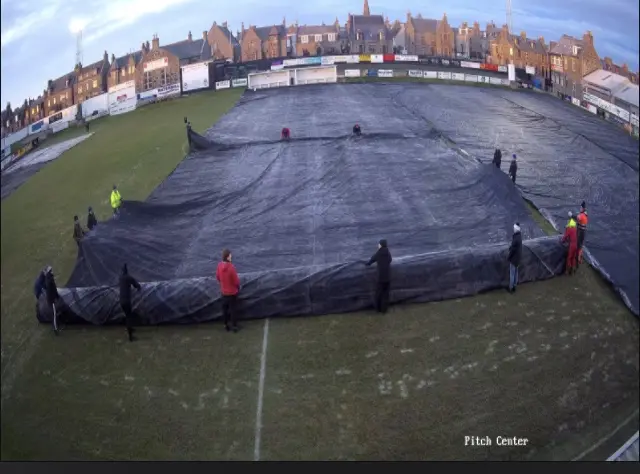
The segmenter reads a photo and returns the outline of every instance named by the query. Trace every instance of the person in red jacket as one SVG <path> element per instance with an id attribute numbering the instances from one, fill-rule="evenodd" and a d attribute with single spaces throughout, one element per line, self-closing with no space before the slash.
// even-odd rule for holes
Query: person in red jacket
<path id="1" fill-rule="evenodd" d="M 569 212 L 569 220 L 566 226 L 564 234 L 561 241 L 564 243 L 567 241 L 569 245 L 566 266 L 566 273 L 570 275 L 576 271 L 578 249 L 577 246 L 577 225 L 572 212 Z"/>
<path id="2" fill-rule="evenodd" d="M 232 255 L 230 250 L 224 249 L 222 253 L 222 261 L 218 265 L 216 273 L 216 278 L 220 284 L 222 296 L 222 303 L 225 328 L 228 332 L 231 329 L 228 322 L 231 322 L 234 333 L 238 331 L 236 307 L 237 303 L 237 297 L 240 287 L 240 283 L 238 275 L 234 266 L 231 262 L 232 260 Z"/>
<path id="3" fill-rule="evenodd" d="M 287 142 L 290 138 L 290 132 L 289 128 L 284 127 L 281 132 L 281 140 L 286 140 Z"/>

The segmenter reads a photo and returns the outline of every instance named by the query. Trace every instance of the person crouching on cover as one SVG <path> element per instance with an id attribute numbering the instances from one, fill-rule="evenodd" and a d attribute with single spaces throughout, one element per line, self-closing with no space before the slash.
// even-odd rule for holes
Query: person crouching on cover
<path id="1" fill-rule="evenodd" d="M 125 323 L 128 335 L 129 341 L 132 342 L 135 340 L 133 333 L 134 332 L 133 325 L 133 315 L 131 299 L 131 287 L 135 288 L 139 291 L 141 290 L 141 286 L 128 272 L 127 264 L 124 263 L 119 280 L 119 298 L 121 307 L 125 316 Z"/>
<path id="2" fill-rule="evenodd" d="M 289 128 L 284 127 L 281 132 L 281 140 L 287 140 L 287 142 L 290 138 L 290 132 Z"/>
<path id="3" fill-rule="evenodd" d="M 353 126 L 353 134 L 357 136 L 361 136 L 361 128 L 358 123 Z"/>
<path id="4" fill-rule="evenodd" d="M 235 334 L 239 329 L 237 323 L 237 298 L 240 288 L 240 281 L 236 270 L 232 263 L 232 255 L 230 250 L 224 249 L 222 253 L 222 262 L 219 263 L 216 272 L 216 280 L 220 283 L 222 298 L 222 305 L 225 328 L 228 332 L 231 328 Z M 228 326 L 231 321 L 232 327 Z"/>

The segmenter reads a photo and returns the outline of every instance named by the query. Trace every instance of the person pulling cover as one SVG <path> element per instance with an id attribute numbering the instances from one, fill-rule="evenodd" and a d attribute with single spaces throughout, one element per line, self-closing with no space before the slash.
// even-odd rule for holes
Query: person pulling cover
<path id="1" fill-rule="evenodd" d="M 493 163 L 499 170 L 501 166 L 501 160 L 502 156 L 501 151 L 500 149 L 496 148 L 495 153 L 494 151 Z"/>
<path id="2" fill-rule="evenodd" d="M 46 274 L 50 271 L 51 267 L 47 266 L 42 270 L 40 271 L 36 280 L 34 284 L 34 293 L 36 300 L 36 314 L 39 315 L 39 302 L 38 304 L 39 299 L 46 287 Z"/>
<path id="3" fill-rule="evenodd" d="M 90 231 L 91 230 L 97 225 L 97 219 L 91 206 L 88 209 L 87 223 L 87 227 Z"/>
<path id="4" fill-rule="evenodd" d="M 54 332 L 57 336 L 59 334 L 58 321 L 57 306 L 59 306 L 59 296 L 52 268 L 48 266 L 45 271 L 45 289 L 47 304 L 51 307 L 53 316 L 52 320 Z"/>
<path id="5" fill-rule="evenodd" d="M 365 265 L 369 266 L 375 263 L 377 264 L 377 282 L 375 298 L 375 307 L 377 312 L 386 313 L 388 308 L 391 275 L 390 266 L 392 261 L 392 257 L 388 248 L 387 240 L 383 239 L 379 241 L 379 243 L 377 251 Z"/>
<path id="6" fill-rule="evenodd" d="M 112 206 L 114 216 L 119 214 L 119 207 L 120 209 L 122 199 L 116 185 L 114 183 L 112 192 L 110 198 L 111 208 Z"/>
<path id="7" fill-rule="evenodd" d="M 566 226 L 564 235 L 561 240 L 562 243 L 568 242 L 569 243 L 566 265 L 566 273 L 569 275 L 574 274 L 577 260 L 577 225 L 572 212 L 569 210 L 569 220 Z"/>
<path id="8" fill-rule="evenodd" d="M 512 159 L 508 173 L 511 178 L 513 183 L 515 184 L 516 180 L 517 168 L 516 154 L 512 154 Z"/>
<path id="9" fill-rule="evenodd" d="M 577 262 L 578 266 L 583 263 L 583 248 L 588 222 L 588 218 L 586 208 L 586 204 L 584 200 L 581 204 L 580 212 L 577 217 Z"/>
<path id="10" fill-rule="evenodd" d="M 230 250 L 224 249 L 222 253 L 222 262 L 219 263 L 216 272 L 216 280 L 220 283 L 222 298 L 222 306 L 224 319 L 224 323 L 226 331 L 230 330 L 229 322 L 231 322 L 233 332 L 236 333 L 239 329 L 237 323 L 237 313 L 236 309 L 237 303 L 237 298 L 240 288 L 240 281 L 236 270 L 232 263 L 232 254 Z"/>
<path id="11" fill-rule="evenodd" d="M 75 216 L 74 217 L 74 228 L 73 237 L 76 242 L 78 247 L 80 247 L 80 243 L 82 239 L 84 236 L 84 231 L 82 228 L 77 215 Z"/>
<path id="12" fill-rule="evenodd" d="M 287 140 L 287 142 L 290 138 L 290 132 L 289 128 L 284 127 L 281 132 L 281 140 Z"/>
<path id="13" fill-rule="evenodd" d="M 355 124 L 353 127 L 353 134 L 357 136 L 361 136 L 361 128 L 359 124 Z"/>
<path id="14" fill-rule="evenodd" d="M 516 222 L 513 227 L 513 232 L 511 245 L 510 245 L 508 254 L 509 268 L 509 284 L 508 291 L 511 293 L 515 293 L 518 282 L 518 278 L 519 276 L 518 271 L 522 253 L 522 241 L 521 230 L 518 222 Z"/>
<path id="15" fill-rule="evenodd" d="M 140 291 L 141 287 L 139 284 L 128 272 L 127 264 L 125 263 L 122 268 L 121 274 L 119 280 L 119 296 L 120 304 L 125 316 L 125 323 L 129 340 L 132 343 L 135 339 L 133 335 L 134 330 L 133 327 L 133 316 L 131 300 L 131 288 L 133 287 Z"/>

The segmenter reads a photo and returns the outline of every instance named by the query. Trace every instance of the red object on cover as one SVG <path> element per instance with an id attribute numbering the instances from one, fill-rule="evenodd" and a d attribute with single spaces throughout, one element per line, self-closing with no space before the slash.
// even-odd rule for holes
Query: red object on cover
<path id="1" fill-rule="evenodd" d="M 222 296 L 230 296 L 238 294 L 240 283 L 238 275 L 236 270 L 232 263 L 228 262 L 219 262 L 216 273 L 216 279 L 220 282 Z"/>

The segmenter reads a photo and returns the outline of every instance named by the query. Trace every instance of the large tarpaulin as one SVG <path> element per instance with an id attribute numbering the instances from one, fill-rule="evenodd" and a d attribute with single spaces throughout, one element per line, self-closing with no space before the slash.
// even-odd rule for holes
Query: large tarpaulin
<path id="1" fill-rule="evenodd" d="M 517 185 L 528 199 L 562 232 L 566 223 L 568 211 L 577 212 L 582 201 L 586 202 L 589 218 L 586 245 L 588 259 L 610 281 L 634 314 L 639 315 L 639 179 L 638 175 L 639 143 L 620 129 L 572 105 L 541 93 L 474 89 L 459 87 L 388 87 L 387 92 L 400 105 L 439 131 L 458 146 L 485 162 L 491 161 L 494 147 L 501 147 L 503 152 L 503 168 L 506 173 L 512 153 L 517 154 L 518 168 Z"/>
<path id="2" fill-rule="evenodd" d="M 127 262 L 130 272 L 144 284 L 141 293 L 135 293 L 134 307 L 145 323 L 206 321 L 219 317 L 219 289 L 213 277 L 222 248 L 231 248 L 242 281 L 241 302 L 244 317 L 316 314 L 357 310 L 371 305 L 376 270 L 364 266 L 381 238 L 387 238 L 394 259 L 391 302 L 437 300 L 468 295 L 506 285 L 508 274 L 506 255 L 514 222 L 520 222 L 525 243 L 521 273 L 523 282 L 547 278 L 562 272 L 564 253 L 558 237 L 546 237 L 530 217 L 518 191 L 504 173 L 472 157 L 433 126 L 398 102 L 396 88 L 342 85 L 283 89 L 264 93 L 247 93 L 239 105 L 207 132 L 208 144 L 198 136 L 198 151 L 192 152 L 146 202 L 124 202 L 120 218 L 99 225 L 84 238 L 73 274 L 61 295 L 78 318 L 100 324 L 121 318 L 117 292 L 118 271 Z M 284 125 L 292 129 L 292 141 L 279 142 L 280 130 Z M 360 123 L 364 136 L 357 138 L 349 134 L 354 123 Z"/>

